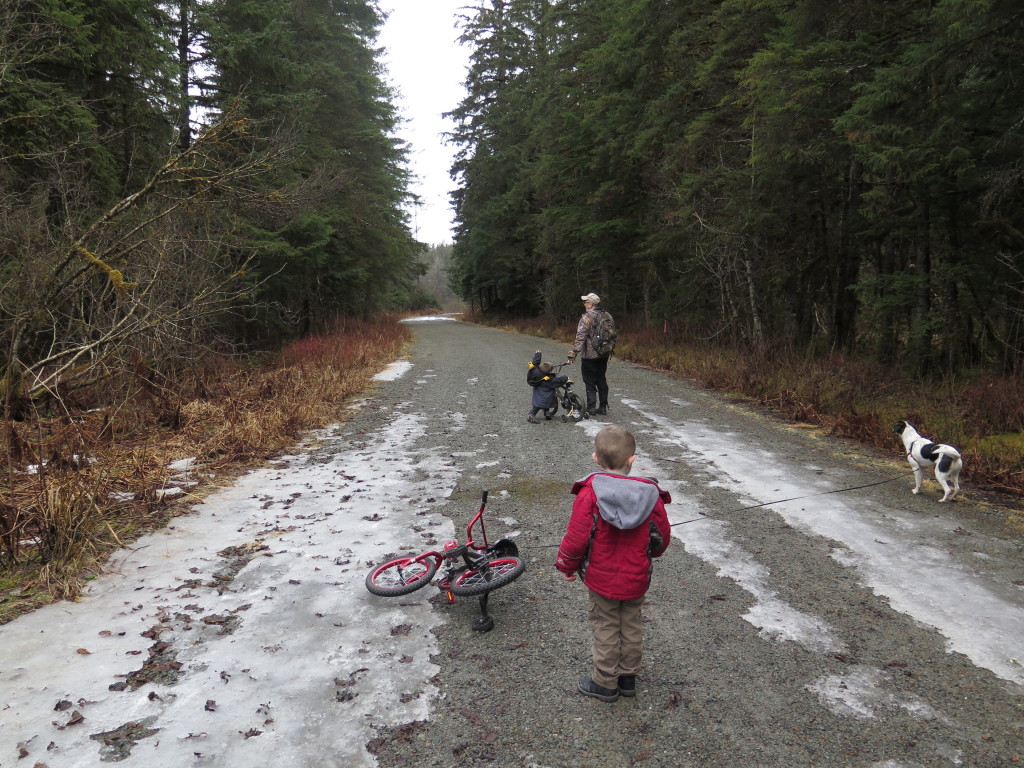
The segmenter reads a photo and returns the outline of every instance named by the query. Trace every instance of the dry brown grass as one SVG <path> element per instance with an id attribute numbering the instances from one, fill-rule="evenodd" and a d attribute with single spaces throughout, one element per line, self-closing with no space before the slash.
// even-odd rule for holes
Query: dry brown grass
<path id="1" fill-rule="evenodd" d="M 216 479 L 239 471 L 289 448 L 303 432 L 342 419 L 347 401 L 365 390 L 372 375 L 399 356 L 410 335 L 393 317 L 373 322 L 348 321 L 334 333 L 286 346 L 274 360 L 253 366 L 216 360 L 173 383 L 163 379 L 158 391 L 150 385 L 136 387 L 133 396 L 100 407 L 60 410 L 60 414 L 5 424 L 0 442 L 6 484 L 0 491 L 0 623 L 42 603 L 56 599 L 73 599 L 111 551 L 188 507 L 169 498 L 164 492 L 172 482 L 171 462 L 194 457 L 200 469 L 188 478 L 200 484 L 183 495 L 193 499 Z"/>

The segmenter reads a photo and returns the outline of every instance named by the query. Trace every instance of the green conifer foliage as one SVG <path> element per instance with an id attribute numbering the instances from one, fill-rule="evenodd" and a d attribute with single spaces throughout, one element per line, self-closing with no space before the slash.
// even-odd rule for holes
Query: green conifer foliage
<path id="1" fill-rule="evenodd" d="M 625 322 L 673 327 L 729 343 L 870 353 L 922 372 L 983 363 L 1015 370 L 1022 360 L 1022 135 L 1019 90 L 1024 42 L 1024 15 L 1004 0 L 943 0 L 930 4 L 786 0 L 489 0 L 468 9 L 464 37 L 476 50 L 467 99 L 459 111 L 459 228 L 453 252 L 464 297 L 487 309 L 570 317 L 580 290 L 601 291 Z"/>
<path id="2" fill-rule="evenodd" d="M 397 117 L 373 50 L 381 19 L 371 4 L 358 0 L 220 0 L 215 11 L 209 51 L 215 66 L 216 104 L 222 111 L 237 103 L 243 114 L 257 122 L 257 132 L 289 144 L 290 160 L 272 170 L 276 188 L 263 191 L 269 197 L 286 192 L 304 200 L 295 216 L 265 215 L 259 207 L 243 213 L 239 248 L 255 248 L 259 254 L 254 278 L 262 281 L 260 294 L 270 310 L 261 316 L 261 323 L 304 332 L 338 314 L 360 314 L 400 305 L 418 271 L 416 256 L 420 247 L 412 238 L 401 206 L 408 194 L 404 150 L 392 135 Z"/>

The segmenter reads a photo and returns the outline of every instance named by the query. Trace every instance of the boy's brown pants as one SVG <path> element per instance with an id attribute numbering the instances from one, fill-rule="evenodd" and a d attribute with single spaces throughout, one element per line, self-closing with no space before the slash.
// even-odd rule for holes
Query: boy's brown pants
<path id="1" fill-rule="evenodd" d="M 618 676 L 638 674 L 642 655 L 642 631 L 641 608 L 645 597 L 626 601 L 609 599 L 589 590 L 588 615 L 593 639 L 592 654 L 594 670 L 591 679 L 598 685 L 611 689 L 618 689 Z"/>

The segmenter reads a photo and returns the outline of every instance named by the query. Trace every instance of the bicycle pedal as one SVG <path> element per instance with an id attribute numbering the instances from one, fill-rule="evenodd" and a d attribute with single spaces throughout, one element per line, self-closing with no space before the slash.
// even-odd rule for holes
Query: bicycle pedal
<path id="1" fill-rule="evenodd" d="M 455 601 L 455 597 L 453 593 L 449 590 L 446 590 L 445 595 L 446 593 L 447 600 L 449 604 L 453 604 Z"/>

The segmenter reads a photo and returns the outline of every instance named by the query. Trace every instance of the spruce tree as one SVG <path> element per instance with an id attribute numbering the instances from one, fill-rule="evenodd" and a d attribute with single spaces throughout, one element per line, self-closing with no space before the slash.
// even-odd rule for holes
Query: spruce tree
<path id="1" fill-rule="evenodd" d="M 417 273 L 415 257 L 420 247 L 413 241 L 401 206 L 407 193 L 404 151 L 392 134 L 397 120 L 373 47 L 381 20 L 372 4 L 359 0 L 220 0 L 215 10 L 209 51 L 216 70 L 214 103 L 223 111 L 235 103 L 261 134 L 287 142 L 293 151 L 289 162 L 275 169 L 277 189 L 303 198 L 301 209 L 267 215 L 264 208 L 243 213 L 243 247 L 256 249 L 262 297 L 273 310 L 263 316 L 263 322 L 302 333 L 338 314 L 363 314 L 400 303 Z"/>

